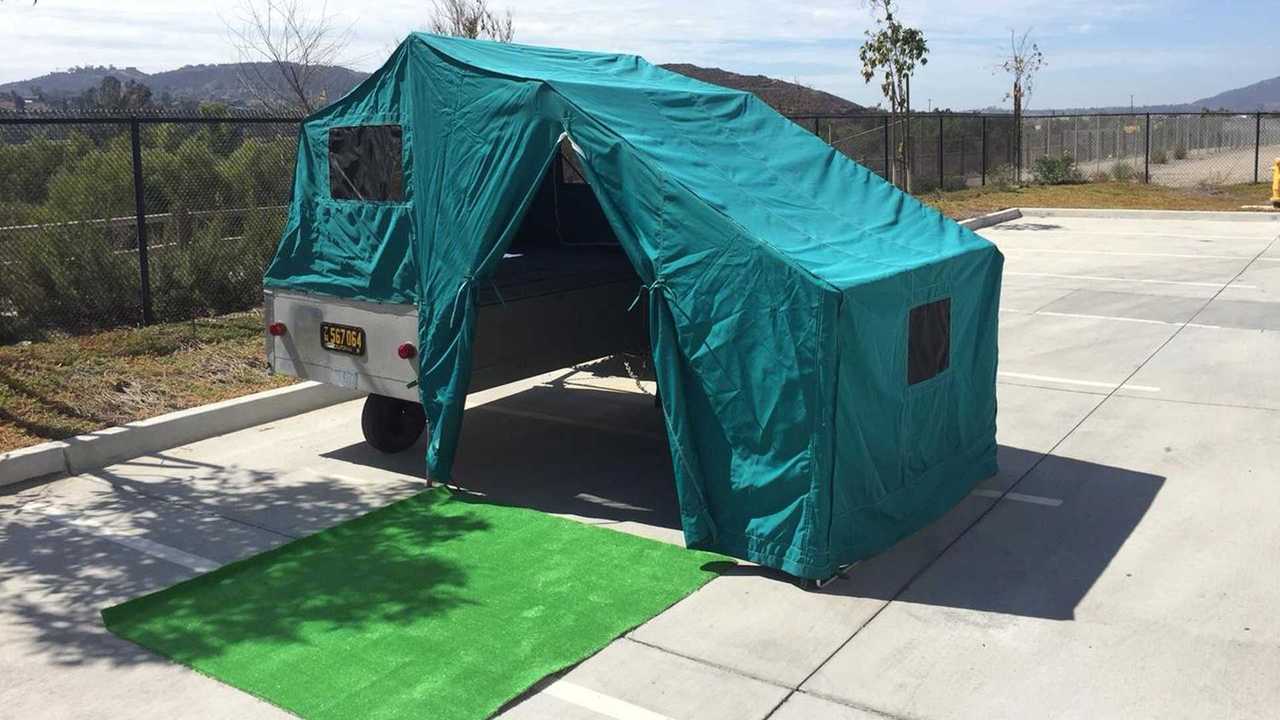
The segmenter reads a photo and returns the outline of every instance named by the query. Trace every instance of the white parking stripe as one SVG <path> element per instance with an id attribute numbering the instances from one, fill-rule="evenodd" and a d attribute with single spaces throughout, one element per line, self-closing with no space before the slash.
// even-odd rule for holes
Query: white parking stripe
<path id="1" fill-rule="evenodd" d="M 1189 259 L 1234 260 L 1249 261 L 1252 256 L 1229 255 L 1191 254 L 1144 252 L 1081 250 L 1020 247 L 1003 247 L 999 248 L 1003 253 L 1014 252 L 1029 252 L 1059 254 L 1076 254 L 1131 257 L 1152 257 Z"/>
<path id="2" fill-rule="evenodd" d="M 971 495 L 997 499 L 1003 499 L 1051 507 L 1058 507 L 1064 502 L 1060 499 L 1039 496 L 1012 492 L 1005 495 L 998 490 L 982 489 L 976 489 L 971 492 Z"/>
<path id="3" fill-rule="evenodd" d="M 1255 285 L 1239 284 L 1232 285 L 1228 282 L 1206 282 L 1127 278 L 1121 277 L 1025 272 L 1006 271 L 1002 274 L 1006 276 L 1035 277 L 1080 280 L 1121 282 L 1147 284 L 1162 284 L 1183 286 L 1221 288 L 1225 286 L 1240 289 L 1257 289 Z"/>
<path id="4" fill-rule="evenodd" d="M 1113 389 L 1117 387 L 1116 383 L 1074 379 L 1004 371 L 998 371 L 998 375 L 1012 378 L 1072 385 Z M 1145 392 L 1161 392 L 1160 388 L 1151 386 L 1126 384 L 1121 388 Z"/>
<path id="5" fill-rule="evenodd" d="M 1151 319 L 1101 315 L 1074 313 L 1067 313 L 1041 310 L 1033 314 L 1048 316 L 1108 320 L 1140 323 L 1149 324 L 1178 326 L 1183 323 L 1163 321 Z"/>
<path id="6" fill-rule="evenodd" d="M 107 527 L 94 520 L 54 506 L 41 503 L 29 503 L 22 508 L 22 512 L 35 512 L 52 521 L 75 528 L 108 541 L 201 573 L 211 571 L 219 567 L 219 563 L 140 537 Z"/>
<path id="7" fill-rule="evenodd" d="M 1030 315 L 1040 315 L 1127 322 L 1175 326 L 1183 325 L 1183 323 L 1172 322 L 1148 319 L 1117 316 L 1047 311 L 1033 311 L 1011 308 L 1000 308 L 999 312 Z M 1224 326 L 1189 322 L 1185 326 L 1210 329 L 1229 329 Z"/>
<path id="8" fill-rule="evenodd" d="M 1238 235 L 1204 235 L 1169 233 L 1154 233 L 1123 231 L 1091 231 L 1076 229 L 1069 229 L 1064 227 L 1060 230 L 1034 230 L 1034 237 L 1040 237 L 1042 233 L 1075 236 L 1097 236 L 1112 239 L 1126 237 L 1143 237 L 1189 239 L 1200 241 L 1209 240 L 1220 240 L 1266 242 L 1266 238 L 1258 238 L 1242 237 Z M 1011 240 L 1015 237 L 1014 233 L 1025 232 L 1014 229 L 1016 225 L 1002 225 L 994 228 L 1005 228 L 1005 230 L 995 230 Z"/>
<path id="9" fill-rule="evenodd" d="M 493 405 L 483 405 L 473 409 L 504 414 L 512 416 L 582 427 L 604 432 L 628 435 L 650 439 L 661 439 L 662 435 L 656 432 L 652 432 L 597 424 L 551 414 Z"/>
<path id="10" fill-rule="evenodd" d="M 541 692 L 568 703 L 617 720 L 673 720 L 667 716 L 657 713 L 625 701 L 595 691 L 564 680 L 558 680 L 542 690 Z"/>

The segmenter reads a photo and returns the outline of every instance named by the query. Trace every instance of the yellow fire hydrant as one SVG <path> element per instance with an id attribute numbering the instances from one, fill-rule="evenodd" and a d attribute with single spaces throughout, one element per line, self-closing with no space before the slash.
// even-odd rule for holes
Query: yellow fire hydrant
<path id="1" fill-rule="evenodd" d="M 1280 208 L 1280 158 L 1276 158 L 1274 162 L 1273 172 L 1272 195 L 1271 202 L 1274 207 Z"/>

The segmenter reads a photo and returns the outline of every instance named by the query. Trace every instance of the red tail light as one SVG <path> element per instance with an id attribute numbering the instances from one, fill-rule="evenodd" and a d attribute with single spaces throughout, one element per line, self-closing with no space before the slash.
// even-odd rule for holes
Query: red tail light
<path id="1" fill-rule="evenodd" d="M 284 323 L 276 322 L 268 325 L 268 331 L 271 336 L 281 336 L 286 335 L 287 329 Z"/>
<path id="2" fill-rule="evenodd" d="M 397 352 L 398 356 L 403 359 L 411 359 L 415 357 L 417 352 L 415 346 L 412 344 L 407 342 L 402 344 L 398 347 Z"/>

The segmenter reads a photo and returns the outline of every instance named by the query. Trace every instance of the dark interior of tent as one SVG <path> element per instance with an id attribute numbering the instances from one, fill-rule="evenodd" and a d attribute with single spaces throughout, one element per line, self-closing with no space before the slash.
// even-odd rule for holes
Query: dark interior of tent
<path id="1" fill-rule="evenodd" d="M 646 305 L 629 308 L 642 285 L 566 141 L 542 180 L 516 234 L 489 281 L 477 284 L 478 317 L 475 341 L 473 391 L 535 372 L 554 370 L 615 354 L 649 356 Z"/>

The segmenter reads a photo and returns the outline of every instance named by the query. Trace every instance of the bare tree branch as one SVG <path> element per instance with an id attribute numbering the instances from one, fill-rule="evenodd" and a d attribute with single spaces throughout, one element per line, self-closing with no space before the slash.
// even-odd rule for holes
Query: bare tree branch
<path id="1" fill-rule="evenodd" d="M 241 79 L 248 91 L 268 110 L 312 112 L 323 104 L 324 96 L 323 80 L 330 67 L 340 64 L 340 57 L 351 41 L 351 26 L 340 27 L 324 3 L 315 14 L 308 13 L 300 0 L 242 0 L 236 18 L 225 23 L 237 57 Z"/>
<path id="2" fill-rule="evenodd" d="M 470 38 L 482 38 L 507 43 L 511 42 L 514 35 L 513 20 L 509 9 L 501 17 L 488 8 L 487 0 L 433 0 L 433 13 L 429 23 L 430 30 L 435 33 Z"/>

